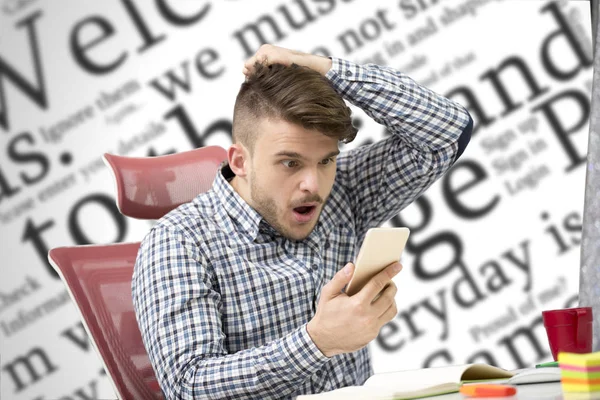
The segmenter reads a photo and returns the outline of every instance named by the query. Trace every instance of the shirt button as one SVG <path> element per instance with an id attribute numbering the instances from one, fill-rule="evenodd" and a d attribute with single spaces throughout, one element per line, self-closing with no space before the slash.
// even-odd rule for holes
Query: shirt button
<path id="1" fill-rule="evenodd" d="M 352 71 L 348 70 L 345 72 L 345 74 L 348 78 L 349 77 L 353 75 Z"/>
<path id="2" fill-rule="evenodd" d="M 316 271 L 317 271 L 319 267 L 318 264 L 313 264 L 312 267 L 313 270 Z"/>
<path id="3" fill-rule="evenodd" d="M 326 241 L 324 247 L 326 250 L 330 248 L 330 244 L 328 240 L 327 243 Z"/>
<path id="4" fill-rule="evenodd" d="M 318 377 L 321 377 L 322 375 L 322 371 L 320 370 L 319 369 L 316 373 L 317 378 Z"/>

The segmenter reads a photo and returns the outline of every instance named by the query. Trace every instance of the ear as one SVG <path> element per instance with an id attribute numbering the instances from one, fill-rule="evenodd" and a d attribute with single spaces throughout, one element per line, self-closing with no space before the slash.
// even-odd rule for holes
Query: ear
<path id="1" fill-rule="evenodd" d="M 236 176 L 241 177 L 246 177 L 249 172 L 250 159 L 248 150 L 240 143 L 232 144 L 228 150 L 228 162 L 231 169 Z"/>

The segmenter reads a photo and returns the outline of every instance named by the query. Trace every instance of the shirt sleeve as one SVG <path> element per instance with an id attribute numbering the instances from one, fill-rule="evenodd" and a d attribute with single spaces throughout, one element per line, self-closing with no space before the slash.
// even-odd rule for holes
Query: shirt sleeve
<path id="1" fill-rule="evenodd" d="M 308 335 L 305 324 L 283 337 L 263 346 L 229 354 L 224 344 L 225 336 L 222 329 L 220 311 L 223 306 L 223 301 L 209 263 L 196 243 L 174 228 L 161 226 L 154 228 L 142 242 L 136 263 L 132 286 L 134 306 L 144 343 L 160 385 L 167 398 L 187 399 L 200 398 L 212 399 L 235 398 L 278 398 L 294 393 L 298 385 L 312 375 L 331 359 L 322 354 Z"/>
<path id="2" fill-rule="evenodd" d="M 336 91 L 348 101 L 360 108 L 377 122 L 385 126 L 391 135 L 381 141 L 341 153 L 337 161 L 337 182 L 347 194 L 352 212 L 355 217 L 357 236 L 361 238 L 368 228 L 380 225 L 394 216 L 418 197 L 451 167 L 469 142 L 473 121 L 466 109 L 457 103 L 419 85 L 405 74 L 390 68 L 369 64 L 362 66 L 332 57 L 332 67 L 326 75 Z"/>

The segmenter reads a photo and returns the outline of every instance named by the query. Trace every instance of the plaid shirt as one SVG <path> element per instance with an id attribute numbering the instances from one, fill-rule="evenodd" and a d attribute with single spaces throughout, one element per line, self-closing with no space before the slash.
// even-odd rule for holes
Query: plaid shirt
<path id="1" fill-rule="evenodd" d="M 303 394 L 320 392 L 350 385 L 360 385 L 373 373 L 367 346 L 356 352 L 325 357 L 307 335 L 306 324 L 314 315 L 322 287 L 348 262 L 353 260 L 368 228 L 379 226 L 412 202 L 451 166 L 469 140 L 472 124 L 470 116 L 461 106 L 422 87 L 400 72 L 371 64 L 363 66 L 333 58 L 333 66 L 326 76 L 338 93 L 391 131 L 393 135 L 374 144 L 343 152 L 338 156 L 335 183 L 314 231 L 304 241 L 291 241 L 281 236 L 233 190 L 227 179 L 233 173 L 226 165 L 216 177 L 212 189 L 164 216 L 143 240 L 137 259 L 132 285 L 134 305 L 144 342 L 163 392 L 168 398 L 255 399 L 291 398 Z"/>

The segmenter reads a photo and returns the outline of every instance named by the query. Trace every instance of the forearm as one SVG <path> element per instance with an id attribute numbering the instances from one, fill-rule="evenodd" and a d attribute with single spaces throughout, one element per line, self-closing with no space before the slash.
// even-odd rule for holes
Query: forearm
<path id="1" fill-rule="evenodd" d="M 351 103 L 359 107 L 377 122 L 385 126 L 394 134 L 402 137 L 404 142 L 413 143 L 418 148 L 434 151 L 451 146 L 457 147 L 456 143 L 470 122 L 470 117 L 465 108 L 455 102 L 419 85 L 407 75 L 389 68 L 371 64 L 360 66 L 350 62 L 333 58 L 332 67 L 326 75 L 338 93 Z"/>
<path id="2" fill-rule="evenodd" d="M 291 59 L 292 63 L 308 67 L 320 73 L 325 76 L 332 67 L 332 59 L 327 57 L 310 54 L 296 52 L 292 52 L 292 56 Z"/>
<path id="3" fill-rule="evenodd" d="M 235 354 L 205 357 L 199 356 L 189 357 L 188 363 L 182 363 L 183 366 L 177 376 L 181 377 L 174 390 L 175 397 L 184 399 L 203 398 L 213 399 L 232 398 L 254 398 L 258 399 L 279 398 L 288 396 L 295 392 L 302 383 L 323 366 L 330 359 L 321 354 L 308 335 L 305 325 L 284 337 L 261 347 L 241 351 Z"/>

